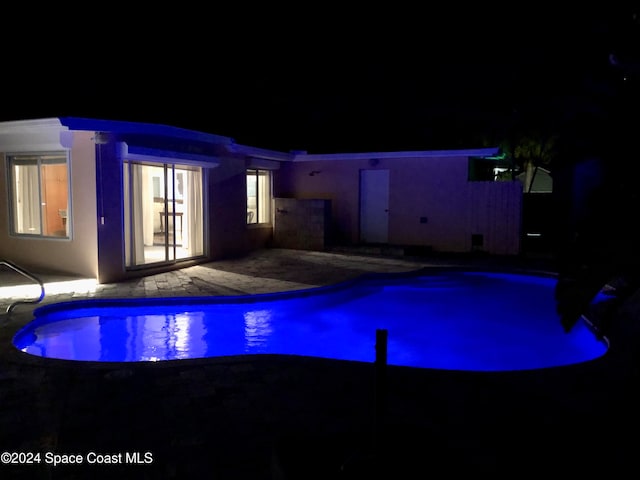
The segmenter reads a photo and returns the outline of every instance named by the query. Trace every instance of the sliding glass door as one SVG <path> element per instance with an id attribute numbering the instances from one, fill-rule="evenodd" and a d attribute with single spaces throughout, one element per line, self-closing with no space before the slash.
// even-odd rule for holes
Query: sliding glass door
<path id="1" fill-rule="evenodd" d="M 155 263 L 164 263 L 204 255 L 203 203 L 202 192 L 202 168 L 183 165 L 161 163 L 147 164 L 124 161 L 124 211 L 125 233 L 125 256 L 126 266 L 130 268 Z"/>

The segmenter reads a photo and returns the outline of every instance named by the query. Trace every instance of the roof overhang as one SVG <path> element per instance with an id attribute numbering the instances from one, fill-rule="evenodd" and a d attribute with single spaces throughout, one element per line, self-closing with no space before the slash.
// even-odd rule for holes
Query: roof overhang
<path id="1" fill-rule="evenodd" d="M 121 142 L 121 147 L 120 154 L 123 159 L 144 162 L 165 162 L 169 160 L 177 161 L 181 164 L 210 168 L 219 166 L 220 163 L 218 157 L 214 156 L 190 153 L 186 152 L 178 152 L 161 149 L 148 148 L 134 145 L 129 145 L 125 142 Z"/>
<path id="2" fill-rule="evenodd" d="M 5 152 L 60 151 L 58 150 L 69 148 L 68 141 L 68 127 L 64 126 L 58 118 L 44 118 L 46 119 L 27 120 L 0 122 L 0 151 Z"/>
<path id="3" fill-rule="evenodd" d="M 206 143 L 223 144 L 228 145 L 233 144 L 233 139 L 227 137 L 159 124 L 93 119 L 73 117 L 60 117 L 60 123 L 71 130 L 106 132 L 117 134 L 142 135 L 147 135 L 191 141 L 196 141 Z"/>
<path id="4" fill-rule="evenodd" d="M 227 147 L 234 145 L 233 139 L 227 137 L 158 124 L 105 120 L 74 117 L 43 118 L 41 119 L 0 122 L 0 151 L 11 152 L 41 151 L 66 149 L 71 147 L 71 131 L 89 131 L 97 134 L 104 133 L 119 135 L 133 135 L 172 139 L 187 143 L 192 142 L 198 142 L 209 145 L 219 145 Z"/>

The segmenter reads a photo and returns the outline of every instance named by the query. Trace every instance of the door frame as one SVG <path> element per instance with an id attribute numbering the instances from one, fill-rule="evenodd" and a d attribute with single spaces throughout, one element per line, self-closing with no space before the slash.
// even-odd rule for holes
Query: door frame
<path id="1" fill-rule="evenodd" d="M 389 237 L 389 183 L 390 171 L 387 169 L 361 169 L 359 175 L 359 242 L 364 243 L 387 244 Z"/>

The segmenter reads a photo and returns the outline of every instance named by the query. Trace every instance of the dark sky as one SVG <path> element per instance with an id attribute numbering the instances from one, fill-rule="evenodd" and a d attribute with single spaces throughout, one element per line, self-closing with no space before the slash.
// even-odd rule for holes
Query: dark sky
<path id="1" fill-rule="evenodd" d="M 354 11 L 307 6 L 297 11 L 167 11 L 141 15 L 104 8 L 100 15 L 70 20 L 68 25 L 31 27 L 28 41 L 18 35 L 4 58 L 3 91 L 5 95 L 0 121 L 59 116 L 74 116 L 158 123 L 229 136 L 244 144 L 287 151 L 294 149 L 312 152 L 361 151 L 478 147 L 477 127 L 503 122 L 519 111 L 544 110 L 542 105 L 568 93 L 576 83 L 579 71 L 606 63 L 606 52 L 612 37 L 608 22 L 620 14 L 596 9 L 562 13 L 527 9 L 520 4 L 508 10 L 454 5 L 435 9 Z"/>

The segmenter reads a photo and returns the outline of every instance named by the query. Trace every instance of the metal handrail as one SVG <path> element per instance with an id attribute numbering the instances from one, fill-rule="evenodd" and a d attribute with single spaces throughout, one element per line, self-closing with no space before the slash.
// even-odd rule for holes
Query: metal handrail
<path id="1" fill-rule="evenodd" d="M 45 290 L 43 282 L 38 278 L 23 268 L 18 266 L 13 263 L 9 261 L 4 260 L 0 260 L 0 265 L 4 265 L 8 267 L 18 273 L 33 281 L 39 283 L 41 290 L 40 296 L 36 299 L 28 300 L 19 300 L 12 303 L 8 306 L 5 313 L 8 314 L 19 304 L 36 304 L 42 301 L 45 295 Z"/>

